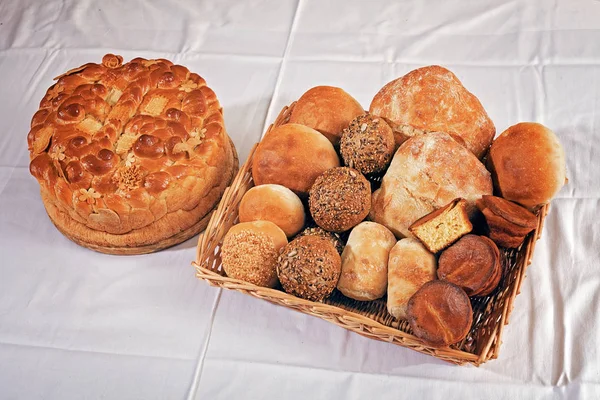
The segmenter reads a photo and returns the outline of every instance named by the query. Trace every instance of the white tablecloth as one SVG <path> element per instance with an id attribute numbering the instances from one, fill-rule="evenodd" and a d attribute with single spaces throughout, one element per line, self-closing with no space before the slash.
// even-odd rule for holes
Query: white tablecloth
<path id="1" fill-rule="evenodd" d="M 281 0 L 149 1 L 1 0 L 0 13 L 0 398 L 5 399 L 117 399 L 333 399 L 464 398 L 493 399 L 600 398 L 600 161 L 600 0 L 508 1 Z M 131 257 L 108 256 L 89 251 L 67 240 L 54 228 L 43 210 L 36 180 L 29 175 L 26 139 L 31 117 L 54 76 L 87 62 L 99 62 L 106 52 L 124 55 L 125 61 L 137 56 L 167 58 L 202 75 L 217 93 L 224 108 L 226 125 L 243 160 L 280 109 L 315 84 L 342 86 L 366 107 L 380 86 L 418 66 L 438 63 L 451 69 L 483 103 L 499 132 L 519 121 L 539 121 L 555 130 L 566 150 L 569 182 L 556 198 L 505 334 L 499 358 L 480 367 L 457 367 L 401 347 L 370 340 L 323 321 L 237 293 L 216 289 L 195 278 L 192 266 L 196 238 L 156 254 Z"/>

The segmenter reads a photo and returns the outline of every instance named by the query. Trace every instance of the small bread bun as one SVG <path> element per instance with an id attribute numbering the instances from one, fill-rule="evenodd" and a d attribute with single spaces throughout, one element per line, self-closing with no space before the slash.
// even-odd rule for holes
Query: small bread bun
<path id="1" fill-rule="evenodd" d="M 304 93 L 296 103 L 294 108 L 291 114 L 289 122 L 304 125 L 314 129 L 322 133 L 334 145 L 338 144 L 344 128 L 346 128 L 355 117 L 364 113 L 363 107 L 351 96 L 340 88 L 328 86 L 317 86 Z"/>
<path id="2" fill-rule="evenodd" d="M 276 225 L 269 221 L 255 221 L 236 224 L 226 234 L 221 250 L 222 263 L 227 276 L 245 281 L 259 286 L 270 287 L 276 286 L 277 282 L 276 264 L 280 249 L 288 243 L 285 233 Z"/>
<path id="3" fill-rule="evenodd" d="M 297 237 L 306 236 L 317 236 L 325 238 L 331 241 L 340 255 L 342 254 L 344 247 L 344 243 L 340 237 L 337 233 L 329 232 L 318 226 L 308 227 L 303 230 Z"/>
<path id="4" fill-rule="evenodd" d="M 283 186 L 274 184 L 265 184 L 267 185 L 256 186 L 247 191 L 240 202 L 239 211 L 239 216 L 240 222 L 256 221 L 258 220 L 271 221 L 281 228 L 288 237 L 292 237 L 300 231 L 304 225 L 305 219 L 305 214 L 303 205 L 298 196 L 294 194 L 291 190 Z"/>
<path id="5" fill-rule="evenodd" d="M 488 295 L 497 285 L 500 279 L 499 275 L 500 263 L 500 255 L 497 246 L 488 237 L 469 234 L 462 238 L 442 253 L 439 258 L 437 274 L 439 279 L 444 280 L 459 286 L 470 296 Z"/>
<path id="6" fill-rule="evenodd" d="M 342 255 L 342 272 L 337 287 L 346 297 L 361 301 L 371 301 L 382 297 L 386 294 L 388 279 L 388 259 L 391 248 L 396 244 L 396 239 L 393 233 L 382 225 L 373 222 L 365 221 L 353 228 L 350 234 Z"/>
<path id="7" fill-rule="evenodd" d="M 308 127 L 296 124 L 286 124 L 275 128 L 262 139 L 254 154 L 252 168 L 252 174 L 255 186 L 272 183 L 282 185 L 292 190 L 300 197 L 305 197 L 317 177 L 326 170 L 339 166 L 340 162 L 337 154 L 331 143 L 320 133 Z"/>
<path id="8" fill-rule="evenodd" d="M 346 167 L 338 167 L 326 171 L 316 179 L 309 196 L 309 208 L 315 223 L 326 230 L 334 232 L 343 232 L 359 224 L 369 213 L 371 206 L 371 193 L 370 184 L 362 174 L 354 169 Z"/>
<path id="9" fill-rule="evenodd" d="M 408 303 L 407 312 L 410 325 L 415 335 L 430 345 L 437 347 L 442 347 L 457 343 L 466 337 L 470 329 L 473 319 L 472 308 L 468 295 L 459 287 L 446 281 L 434 280 L 424 284 L 411 298 Z"/>
<path id="10" fill-rule="evenodd" d="M 325 238 L 317 236 L 303 236 L 295 239 L 284 248 L 277 263 L 277 274 L 285 292 L 301 298 L 313 301 L 320 301 L 329 296 L 336 286 L 340 276 L 341 266 L 341 258 L 331 241 Z"/>
<path id="11" fill-rule="evenodd" d="M 558 192 L 565 183 L 566 177 L 565 155 L 562 147 L 555 134 L 549 129 L 538 123 L 520 123 L 507 129 L 494 141 L 490 149 L 488 159 L 488 168 L 492 173 L 494 185 L 500 196 L 508 200 L 516 202 L 530 209 L 549 202 Z"/>
<path id="12" fill-rule="evenodd" d="M 365 114 L 355 118 L 343 132 L 340 142 L 340 151 L 345 165 L 356 169 L 365 175 L 376 174 L 384 171 L 390 163 L 395 150 L 395 141 L 393 132 L 390 126 L 381 118 L 375 117 L 369 114 Z"/>

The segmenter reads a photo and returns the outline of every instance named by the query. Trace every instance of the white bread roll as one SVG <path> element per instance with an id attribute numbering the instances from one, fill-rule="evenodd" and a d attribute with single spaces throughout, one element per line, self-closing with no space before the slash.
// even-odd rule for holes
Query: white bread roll
<path id="1" fill-rule="evenodd" d="M 380 224 L 366 221 L 359 224 L 352 230 L 342 254 L 342 272 L 337 287 L 344 295 L 355 300 L 366 301 L 377 299 L 383 297 L 386 291 L 388 274 L 387 267 L 389 252 L 396 242 L 393 233 Z"/>
<path id="2" fill-rule="evenodd" d="M 288 238 L 294 236 L 303 228 L 305 220 L 305 213 L 303 205 L 299 197 L 289 189 L 283 186 L 274 184 L 267 184 L 254 187 L 247 191 L 240 202 L 239 211 L 239 216 L 240 222 L 256 221 L 260 220 L 273 222 L 282 229 Z"/>
<path id="3" fill-rule="evenodd" d="M 406 314 L 408 302 L 412 295 L 427 282 L 436 279 L 436 274 L 437 262 L 435 256 L 426 249 L 417 239 L 410 238 L 406 238 L 397 242 L 391 250 L 389 254 L 388 271 L 388 285 L 387 290 L 388 294 L 387 303 L 388 312 L 397 319 L 406 319 L 408 314 Z"/>

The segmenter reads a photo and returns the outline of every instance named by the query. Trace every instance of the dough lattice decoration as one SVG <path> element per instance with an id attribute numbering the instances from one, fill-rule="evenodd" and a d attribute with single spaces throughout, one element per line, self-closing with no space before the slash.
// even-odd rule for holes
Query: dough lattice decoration
<path id="1" fill-rule="evenodd" d="M 39 110 L 34 114 L 27 140 L 30 153 L 30 172 L 40 182 L 42 199 L 50 217 L 60 230 L 75 241 L 90 247 L 125 248 L 154 245 L 161 249 L 161 242 L 192 227 L 212 210 L 237 168 L 235 150 L 225 130 L 221 106 L 215 94 L 207 85 L 203 78 L 184 67 L 163 59 L 149 60 L 137 58 L 123 65 L 123 57 L 107 54 L 100 64 L 89 63 L 60 76 L 41 101 Z"/>

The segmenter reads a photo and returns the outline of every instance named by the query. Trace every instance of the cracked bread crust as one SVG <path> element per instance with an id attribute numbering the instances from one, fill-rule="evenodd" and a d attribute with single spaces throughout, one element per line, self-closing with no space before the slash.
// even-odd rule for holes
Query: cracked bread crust
<path id="1" fill-rule="evenodd" d="M 30 156 L 30 171 L 40 184 L 41 196 L 49 216 L 60 231 L 79 244 L 104 252 L 122 254 L 154 251 L 180 242 L 192 236 L 206 225 L 202 222 L 215 205 L 237 169 L 237 155 L 224 127 L 222 110 L 216 96 L 200 76 L 166 60 L 148 60 L 137 58 L 123 65 L 121 56 L 106 55 L 100 64 L 86 64 L 57 78 L 57 83 L 48 90 L 32 120 L 28 141 Z"/>
<path id="2" fill-rule="evenodd" d="M 417 69 L 387 84 L 375 95 L 370 106 L 370 114 L 385 118 L 393 128 L 398 145 L 413 136 L 432 131 L 444 131 L 468 149 L 480 159 L 491 145 L 495 132 L 495 127 L 479 100 L 463 86 L 459 79 L 450 71 L 440 66 L 433 65 Z"/>
<path id="3" fill-rule="evenodd" d="M 396 153 L 382 181 L 381 188 L 373 193 L 370 219 L 386 226 L 398 237 L 414 237 L 408 228 L 420 218 L 458 198 L 464 198 L 467 203 L 467 213 L 471 216 L 475 209 L 475 202 L 483 195 L 492 194 L 492 182 L 490 174 L 476 157 L 446 134 L 438 132 L 432 132 L 416 136 L 403 143 Z"/>

